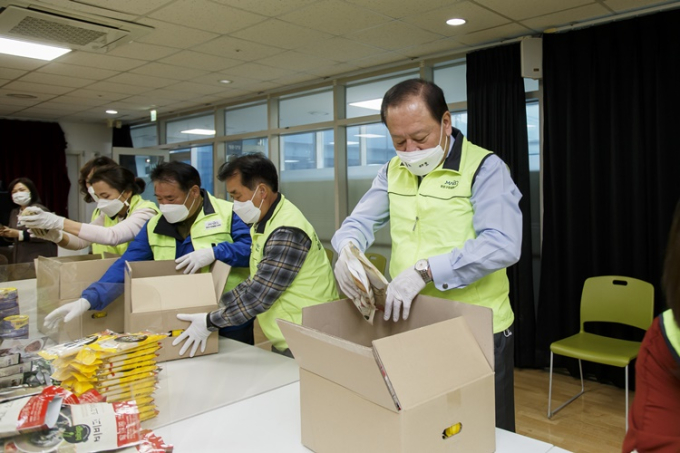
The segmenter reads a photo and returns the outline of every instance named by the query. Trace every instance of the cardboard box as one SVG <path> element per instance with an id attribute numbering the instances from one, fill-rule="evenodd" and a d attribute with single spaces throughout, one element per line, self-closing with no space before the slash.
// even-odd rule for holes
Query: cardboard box
<path id="1" fill-rule="evenodd" d="M 101 277 L 115 261 L 115 257 L 102 259 L 100 255 L 76 255 L 61 257 L 38 257 L 36 265 L 37 307 L 37 324 L 39 331 L 48 336 L 57 343 L 62 343 L 79 339 L 85 336 L 107 329 L 122 333 L 124 326 L 124 318 L 123 295 L 116 299 L 103 311 L 88 311 L 77 320 L 66 323 L 60 323 L 59 328 L 49 331 L 43 327 L 44 318 L 52 311 L 62 305 L 79 299 L 84 289 L 101 278 Z"/>
<path id="2" fill-rule="evenodd" d="M 409 320 L 396 323 L 383 321 L 382 316 L 376 316 L 373 327 L 365 321 L 349 299 L 303 308 L 303 326 L 279 320 L 279 325 L 300 367 L 302 444 L 317 453 L 338 452 L 495 452 L 494 348 L 491 309 L 419 295 L 412 305 Z M 446 429 L 459 423 L 461 432 L 443 439 Z"/>
<path id="3" fill-rule="evenodd" d="M 218 261 L 213 264 L 210 273 L 185 274 L 175 269 L 176 263 L 172 260 L 162 261 L 126 262 L 125 291 L 125 331 L 131 333 L 147 330 L 163 333 L 188 328 L 191 323 L 177 319 L 176 314 L 204 313 L 216 310 L 230 271 L 230 266 Z M 169 337 L 163 340 L 158 362 L 185 358 L 189 357 L 190 350 L 186 351 L 183 356 L 178 355 L 182 345 L 171 346 L 176 337 Z M 201 354 L 199 347 L 195 356 L 210 354 L 218 352 L 218 332 L 213 332 L 208 338 L 205 352 Z"/>

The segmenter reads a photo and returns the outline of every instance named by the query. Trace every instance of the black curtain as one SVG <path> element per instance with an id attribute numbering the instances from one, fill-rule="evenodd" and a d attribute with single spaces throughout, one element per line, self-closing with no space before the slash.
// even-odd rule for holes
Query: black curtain
<path id="1" fill-rule="evenodd" d="M 112 128 L 112 147 L 124 147 L 133 148 L 133 142 L 131 136 L 131 129 L 129 125 L 124 125 L 119 128 Z"/>
<path id="2" fill-rule="evenodd" d="M 5 188 L 10 181 L 18 177 L 26 177 L 32 180 L 35 184 L 42 202 L 47 207 L 60 215 L 68 216 L 68 196 L 70 185 L 67 172 L 65 151 L 67 145 L 63 131 L 58 123 L 4 119 L 0 119 L 0 138 L 1 148 L 0 180 Z"/>
<path id="3" fill-rule="evenodd" d="M 659 285 L 666 242 L 674 207 L 680 195 L 680 153 L 675 129 L 680 123 L 680 11 L 670 11 L 567 33 L 544 36 L 544 105 L 545 109 L 544 172 L 544 225 L 537 339 L 538 354 L 542 365 L 548 365 L 550 343 L 578 332 L 580 297 L 585 278 L 601 275 L 623 275 L 648 281 L 656 287 L 656 314 L 664 305 Z M 619 369 L 584 363 L 584 371 L 600 380 L 622 385 L 624 373 Z M 618 325 L 602 324 L 585 328 L 595 333 L 638 340 L 644 333 Z M 574 360 L 556 358 L 556 364 L 565 366 L 578 373 Z"/>
<path id="4" fill-rule="evenodd" d="M 510 284 L 510 299 L 515 316 L 514 330 L 515 340 L 515 365 L 519 367 L 532 367 L 535 361 L 535 308 L 533 284 L 531 238 L 531 207 L 525 89 L 520 67 L 520 47 L 518 43 L 468 53 L 467 61 L 468 140 L 496 153 L 509 167 L 513 179 L 523 195 L 519 205 L 523 215 L 523 229 L 522 254 L 519 262 L 507 270 Z"/>

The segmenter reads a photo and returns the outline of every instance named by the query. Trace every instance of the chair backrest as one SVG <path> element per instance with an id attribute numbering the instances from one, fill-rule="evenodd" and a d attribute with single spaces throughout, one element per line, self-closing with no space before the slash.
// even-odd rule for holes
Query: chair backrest
<path id="1" fill-rule="evenodd" d="M 585 281 L 582 294 L 580 311 L 581 323 L 581 331 L 584 332 L 584 323 L 594 321 L 614 322 L 633 326 L 647 331 L 653 320 L 654 298 L 654 287 L 649 283 L 635 278 L 620 276 L 599 276 L 589 278 Z"/>
<path id="2" fill-rule="evenodd" d="M 370 252 L 364 254 L 378 270 L 384 275 L 386 271 L 386 267 L 387 261 L 386 257 L 382 255 L 377 253 Z"/>
<path id="3" fill-rule="evenodd" d="M 333 260 L 334 252 L 332 249 L 326 248 L 325 247 L 325 251 L 327 256 L 330 263 L 333 264 Z"/>

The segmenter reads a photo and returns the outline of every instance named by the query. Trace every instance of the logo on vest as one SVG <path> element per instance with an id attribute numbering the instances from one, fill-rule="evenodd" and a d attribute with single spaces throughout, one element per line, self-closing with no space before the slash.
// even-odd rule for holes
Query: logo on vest
<path id="1" fill-rule="evenodd" d="M 456 180 L 451 181 L 447 180 L 440 187 L 444 189 L 448 189 L 452 190 L 456 188 L 459 182 L 460 181 Z"/>
<path id="2" fill-rule="evenodd" d="M 217 228 L 222 227 L 222 224 L 221 220 L 210 220 L 212 221 L 207 221 L 205 224 L 205 230 L 209 230 Z"/>

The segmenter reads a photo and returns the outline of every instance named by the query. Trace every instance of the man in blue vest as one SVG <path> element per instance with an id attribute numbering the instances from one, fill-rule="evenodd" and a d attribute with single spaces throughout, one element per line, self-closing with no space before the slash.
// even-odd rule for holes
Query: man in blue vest
<path id="1" fill-rule="evenodd" d="M 102 310 L 124 292 L 124 267 L 126 261 L 175 260 L 178 269 L 183 269 L 185 273 L 194 273 L 206 268 L 217 259 L 233 266 L 225 288 L 229 290 L 247 278 L 251 241 L 249 229 L 239 217 L 233 214 L 232 203 L 224 200 L 217 199 L 201 187 L 201 180 L 198 171 L 190 165 L 178 161 L 159 164 L 150 174 L 161 213 L 150 219 L 131 243 L 121 258 L 114 262 L 102 277 L 83 291 L 80 299 L 57 308 L 45 318 L 45 327 L 54 329 L 61 321 L 68 322 L 89 310 Z M 253 344 L 253 320 L 240 325 L 219 331 L 221 335 L 244 342 Z"/>
<path id="2" fill-rule="evenodd" d="M 349 264 L 356 259 L 348 249 L 351 242 L 364 252 L 374 241 L 374 233 L 389 221 L 392 240 L 392 251 L 389 270 L 393 280 L 388 286 L 384 318 L 396 321 L 407 318 L 414 298 L 420 293 L 492 308 L 495 357 L 496 426 L 514 432 L 513 350 L 512 325 L 514 318 L 508 295 L 509 287 L 505 269 L 520 259 L 522 215 L 518 204 L 521 196 L 504 162 L 493 153 L 468 142 L 461 132 L 452 127 L 451 117 L 442 90 L 434 84 L 420 79 L 411 79 L 395 85 L 384 95 L 380 117 L 389 130 L 397 155 L 381 168 L 371 187 L 333 237 L 332 244 L 339 255 L 334 271 L 340 288 L 349 298 L 359 298 L 360 294 L 349 271 Z"/>

